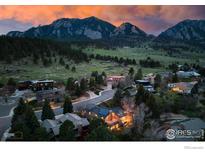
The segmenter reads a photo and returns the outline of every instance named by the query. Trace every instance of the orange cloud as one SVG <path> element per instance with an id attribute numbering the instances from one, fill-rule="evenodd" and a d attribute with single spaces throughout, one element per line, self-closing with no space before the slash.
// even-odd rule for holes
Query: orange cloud
<path id="1" fill-rule="evenodd" d="M 130 22 L 138 26 L 146 31 L 151 32 L 156 30 L 162 29 L 171 25 L 175 24 L 181 20 L 188 18 L 195 19 L 201 18 L 205 18 L 205 6 L 0 6 L 0 20 L 7 19 L 13 19 L 20 22 L 25 23 L 31 23 L 35 26 L 41 24 L 48 24 L 55 20 L 59 18 L 84 18 L 90 16 L 95 16 L 99 18 L 103 19 L 114 24 L 118 26 L 123 22 Z"/>

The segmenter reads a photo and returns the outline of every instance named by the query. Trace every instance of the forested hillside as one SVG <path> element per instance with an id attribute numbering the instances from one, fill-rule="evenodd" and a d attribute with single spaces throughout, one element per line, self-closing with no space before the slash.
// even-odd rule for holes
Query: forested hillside
<path id="1" fill-rule="evenodd" d="M 79 49 L 73 49 L 69 43 L 63 42 L 57 42 L 49 40 L 38 39 L 26 38 L 13 38 L 4 36 L 0 36 L 0 61 L 7 61 L 5 62 L 10 63 L 13 61 L 28 57 L 33 57 L 34 63 L 35 63 L 40 59 L 43 61 L 49 61 L 49 58 L 52 57 L 58 56 L 62 56 L 71 60 L 72 60 L 77 63 L 80 62 L 84 61 L 88 61 L 88 56 Z"/>

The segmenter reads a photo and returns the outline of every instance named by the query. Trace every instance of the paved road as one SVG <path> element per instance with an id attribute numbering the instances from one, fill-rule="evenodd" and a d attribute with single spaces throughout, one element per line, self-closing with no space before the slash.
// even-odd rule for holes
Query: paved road
<path id="1" fill-rule="evenodd" d="M 74 110 L 79 110 L 87 108 L 90 104 L 98 105 L 99 104 L 103 102 L 112 98 L 113 98 L 115 91 L 113 90 L 105 90 L 107 91 L 103 91 L 100 96 L 91 99 L 78 102 L 77 102 L 73 104 Z M 0 117 L 0 138 L 1 138 L 5 130 L 9 128 L 10 126 L 11 120 L 11 116 L 6 116 L 8 117 Z M 58 108 L 54 109 L 54 111 L 55 115 L 59 115 L 63 113 L 63 109 L 61 108 Z M 42 118 L 41 117 L 41 111 L 36 111 L 35 113 L 38 119 Z"/>
<path id="2" fill-rule="evenodd" d="M 4 118 L 0 117 L 0 140 L 2 136 L 5 131 L 9 128 L 11 121 L 11 117 L 2 117 Z"/>
<path id="3" fill-rule="evenodd" d="M 13 108 L 18 104 L 16 103 L 13 104 L 5 105 L 0 104 L 0 117 L 8 116 L 12 108 Z"/>
<path id="4" fill-rule="evenodd" d="M 98 97 L 87 100 L 82 101 L 74 103 L 73 102 L 73 107 L 74 111 L 76 111 L 88 108 L 91 104 L 97 105 L 103 102 L 112 98 L 113 98 L 114 94 L 115 91 L 113 90 L 109 90 L 102 92 L 100 97 L 99 95 Z M 63 108 L 58 108 L 54 109 L 55 116 L 56 115 L 64 114 L 63 113 Z M 41 111 L 38 112 L 37 110 L 36 115 L 39 118 L 37 119 L 41 119 Z"/>
<path id="5" fill-rule="evenodd" d="M 8 116 L 12 108 L 13 108 L 17 105 L 18 99 L 19 98 L 13 97 L 8 98 L 8 102 L 10 103 L 5 103 L 2 97 L 0 97 L 0 117 L 7 116 Z"/>

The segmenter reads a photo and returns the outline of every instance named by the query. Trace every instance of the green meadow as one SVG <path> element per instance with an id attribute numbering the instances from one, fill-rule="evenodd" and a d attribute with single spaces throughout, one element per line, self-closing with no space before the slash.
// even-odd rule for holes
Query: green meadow
<path id="1" fill-rule="evenodd" d="M 123 66 L 113 62 L 96 60 L 92 59 L 89 63 L 83 62 L 84 63 L 75 64 L 68 60 L 64 59 L 66 64 L 70 66 L 70 69 L 66 69 L 65 66 L 60 65 L 57 59 L 57 62 L 53 62 L 49 67 L 45 67 L 40 63 L 36 65 L 32 63 L 32 59 L 27 58 L 20 61 L 16 61 L 11 64 L 7 64 L 2 62 L 0 64 L 0 75 L 1 73 L 0 80 L 2 82 L 6 82 L 8 78 L 12 77 L 17 80 L 44 79 L 51 79 L 65 81 L 69 77 L 73 77 L 78 79 L 83 77 L 90 76 L 92 71 L 96 71 L 100 72 L 105 71 L 109 75 L 116 75 L 127 74 L 130 67 L 132 67 L 136 70 L 141 67 L 138 64 L 134 66 L 134 65 Z M 167 71 L 168 64 L 174 63 L 178 62 L 180 64 L 184 64 L 185 62 L 190 63 L 198 63 L 201 65 L 205 65 L 205 54 L 191 53 L 185 52 L 179 56 L 173 57 L 168 56 L 165 52 L 161 51 L 157 51 L 150 48 L 119 48 L 115 50 L 110 50 L 90 48 L 87 48 L 82 51 L 88 54 L 95 54 L 115 56 L 134 59 L 138 62 L 142 59 L 149 57 L 162 63 L 163 67 L 157 68 L 142 68 L 144 74 L 151 73 L 155 73 L 165 71 Z M 76 68 L 76 72 L 72 72 L 71 69 L 74 65 Z"/>

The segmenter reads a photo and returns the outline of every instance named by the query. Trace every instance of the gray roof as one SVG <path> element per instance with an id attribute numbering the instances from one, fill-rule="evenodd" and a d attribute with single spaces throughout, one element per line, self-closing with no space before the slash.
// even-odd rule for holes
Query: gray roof
<path id="1" fill-rule="evenodd" d="M 90 125 L 89 124 L 88 120 L 86 118 L 82 118 L 80 117 L 76 114 L 71 113 L 67 113 L 63 115 L 57 119 L 58 121 L 62 123 L 67 120 L 71 121 L 73 123 L 76 129 L 77 128 L 79 127 L 77 126 L 84 126 L 82 127 L 86 126 Z"/>
<path id="2" fill-rule="evenodd" d="M 188 72 L 182 71 L 178 71 L 177 74 L 177 76 L 187 78 L 192 77 L 196 77 L 200 76 L 200 74 L 193 71 L 186 71 Z"/>
<path id="3" fill-rule="evenodd" d="M 53 128 L 57 126 L 58 124 L 59 123 L 55 120 L 47 119 L 43 121 L 42 126 L 48 128 Z"/>
<path id="4" fill-rule="evenodd" d="M 57 126 L 53 128 L 52 129 L 54 135 L 58 135 L 60 131 L 60 125 Z"/>
<path id="5" fill-rule="evenodd" d="M 53 135 L 58 135 L 59 134 L 59 130 L 60 126 L 58 122 L 59 121 L 47 119 L 43 121 L 42 126 L 42 127 L 46 128 L 46 131 L 48 132 L 52 132 L 55 134 Z"/>
<path id="6" fill-rule="evenodd" d="M 67 113 L 65 114 L 60 116 L 55 120 L 47 119 L 43 121 L 42 126 L 46 128 L 47 132 L 53 132 L 55 136 L 56 135 L 60 134 L 59 133 L 59 131 L 61 124 L 67 120 L 71 121 L 74 125 L 76 130 L 79 126 L 85 127 L 83 126 L 88 126 L 89 124 L 88 120 L 86 118 L 82 118 L 75 114 L 71 113 Z"/>

